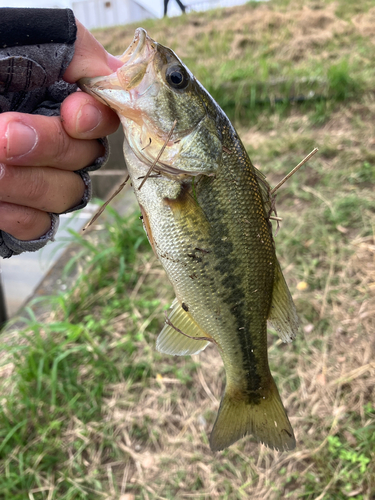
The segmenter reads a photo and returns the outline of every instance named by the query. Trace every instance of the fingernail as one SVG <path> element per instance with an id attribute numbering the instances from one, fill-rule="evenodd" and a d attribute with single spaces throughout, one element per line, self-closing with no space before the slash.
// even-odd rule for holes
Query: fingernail
<path id="1" fill-rule="evenodd" d="M 98 108 L 91 104 L 84 104 L 80 110 L 77 116 L 77 120 L 76 131 L 79 133 L 89 132 L 95 129 L 99 125 L 102 115 L 101 111 Z"/>
<path id="2" fill-rule="evenodd" d="M 38 139 L 36 131 L 31 127 L 20 122 L 15 121 L 9 123 L 6 133 L 7 143 L 7 152 L 6 150 L 7 159 L 11 159 L 15 157 L 23 156 L 27 154 L 34 149 L 37 143 Z"/>

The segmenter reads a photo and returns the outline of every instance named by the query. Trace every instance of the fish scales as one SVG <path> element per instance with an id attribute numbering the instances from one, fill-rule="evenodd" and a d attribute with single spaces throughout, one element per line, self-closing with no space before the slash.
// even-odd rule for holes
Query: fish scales
<path id="1" fill-rule="evenodd" d="M 269 368 L 267 352 L 267 319 L 272 322 L 284 340 L 289 341 L 295 336 L 298 326 L 294 305 L 277 261 L 268 211 L 272 205 L 267 184 L 252 164 L 235 130 L 222 110 L 172 51 L 152 40 L 143 29 L 137 29 L 133 42 L 122 57 L 124 64 L 114 75 L 81 81 L 81 88 L 111 106 L 119 115 L 125 132 L 124 155 L 142 213 L 144 226 L 153 249 L 163 266 L 177 294 L 164 327 L 157 340 L 157 348 L 162 352 L 176 355 L 197 354 L 211 342 L 216 344 L 222 357 L 226 373 L 226 387 L 210 439 L 211 450 L 221 450 L 248 433 L 272 448 L 283 450 L 291 449 L 296 445 L 293 432 Z M 152 165 L 155 169 L 148 178 L 143 180 Z M 163 154 L 155 161 L 164 146 Z"/>
<path id="2" fill-rule="evenodd" d="M 266 325 L 274 278 L 274 251 L 269 226 L 265 217 L 259 218 L 258 213 L 264 213 L 261 197 L 252 166 L 247 157 L 243 156 L 243 164 L 239 170 L 237 161 L 230 167 L 232 155 L 227 154 L 222 163 L 222 167 L 214 178 L 205 179 L 196 188 L 197 203 L 195 219 L 183 206 L 184 190 L 187 205 L 192 202 L 191 188 L 176 186 L 176 199 L 150 196 L 149 190 L 155 192 L 161 183 L 152 179 L 146 189 L 138 195 L 141 204 L 147 213 L 154 241 L 157 241 L 156 252 L 176 289 L 177 295 L 181 294 L 190 311 L 198 320 L 204 330 L 217 340 L 224 354 L 228 353 L 228 366 L 236 368 L 231 376 L 244 383 L 250 399 L 258 400 L 262 377 L 269 377 L 266 352 Z M 165 224 L 161 224 L 160 211 L 165 205 L 182 214 L 178 217 L 168 213 Z M 226 310 L 209 317 L 206 311 L 215 311 L 218 292 Z M 254 234 L 261 242 L 266 251 L 258 252 L 251 247 Z M 261 311 L 256 310 L 259 300 L 254 300 L 255 294 L 263 296 Z M 242 365 L 237 365 L 239 354 L 243 358 Z M 243 220 L 244 212 L 252 223 Z M 207 234 L 202 233 L 202 225 L 207 227 Z M 197 290 L 197 279 L 203 287 Z M 156 209 L 154 204 L 159 202 L 161 207 Z M 235 360 L 230 356 L 234 350 Z M 235 347 L 236 339 L 240 346 Z M 228 337 L 228 330 L 233 333 Z"/>
<path id="3" fill-rule="evenodd" d="M 210 238 L 215 258 L 213 268 L 217 275 L 217 288 L 228 310 L 224 334 L 219 337 L 224 353 L 228 352 L 229 357 L 234 350 L 234 358 L 229 360 L 228 378 L 232 378 L 243 384 L 251 403 L 260 399 L 260 387 L 268 386 L 263 379 L 269 377 L 267 358 L 266 321 L 271 301 L 275 269 L 273 244 L 258 185 L 249 159 L 240 150 L 233 154 L 223 154 L 223 167 L 218 173 L 209 192 L 201 196 L 200 202 L 203 210 L 211 220 L 212 233 Z M 235 151 L 238 139 L 232 136 L 233 146 Z M 254 239 L 258 239 L 262 245 L 254 245 Z M 243 363 L 235 362 L 240 354 Z M 227 335 L 228 330 L 233 333 Z"/>

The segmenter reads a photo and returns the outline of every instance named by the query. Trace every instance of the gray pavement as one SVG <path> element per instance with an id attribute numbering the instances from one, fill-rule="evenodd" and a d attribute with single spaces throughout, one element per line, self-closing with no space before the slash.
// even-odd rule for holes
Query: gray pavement
<path id="1" fill-rule="evenodd" d="M 69 229 L 79 232 L 92 216 L 97 209 L 97 205 L 89 203 L 86 208 L 80 211 L 69 214 L 65 214 L 60 217 L 60 226 L 54 242 L 47 244 L 44 248 L 37 252 L 29 252 L 6 259 L 0 259 L 0 269 L 5 299 L 6 311 L 9 318 L 15 315 L 19 309 L 32 295 L 35 289 L 40 283 L 44 277 L 58 260 L 72 240 L 73 238 L 69 231 Z"/>
<path id="2" fill-rule="evenodd" d="M 8 319 L 16 315 L 20 308 L 33 296 L 37 288 L 39 295 L 44 295 L 54 288 L 46 284 L 52 282 L 59 284 L 63 264 L 64 256 L 69 248 L 73 238 L 68 229 L 79 232 L 90 219 L 97 209 L 98 205 L 90 203 L 83 210 L 69 214 L 65 214 L 60 217 L 60 225 L 55 240 L 39 251 L 26 253 L 6 259 L 0 259 L 0 270 L 3 286 Z M 121 193 L 112 200 L 110 205 L 122 215 L 132 212 L 136 208 L 137 204 L 133 191 L 128 183 Z M 105 212 L 97 221 L 99 225 L 105 217 Z M 66 286 L 61 282 L 59 288 Z"/>

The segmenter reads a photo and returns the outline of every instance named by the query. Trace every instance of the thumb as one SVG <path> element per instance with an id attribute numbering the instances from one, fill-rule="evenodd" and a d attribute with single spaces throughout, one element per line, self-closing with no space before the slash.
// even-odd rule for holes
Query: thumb
<path id="1" fill-rule="evenodd" d="M 77 29 L 77 38 L 75 44 L 75 50 L 73 58 L 63 76 L 64 80 L 70 83 L 73 83 L 84 77 L 88 77 L 103 76 L 111 74 L 124 64 L 120 60 L 108 53 L 104 48 L 84 26 L 76 19 Z"/>

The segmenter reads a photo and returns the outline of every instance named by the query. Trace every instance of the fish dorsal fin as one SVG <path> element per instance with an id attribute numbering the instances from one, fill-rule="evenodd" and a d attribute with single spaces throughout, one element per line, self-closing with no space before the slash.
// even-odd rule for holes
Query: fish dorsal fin
<path id="1" fill-rule="evenodd" d="M 266 181 L 266 176 L 255 167 L 254 166 L 255 175 L 256 175 L 261 194 L 263 203 L 266 211 L 269 215 L 272 211 L 272 206 L 273 204 L 271 192 L 271 188 L 267 180 Z"/>
<path id="2" fill-rule="evenodd" d="M 294 303 L 278 262 L 276 262 L 275 277 L 273 292 L 272 302 L 269 315 L 268 320 L 272 326 L 278 333 L 283 342 L 290 342 L 295 338 L 298 331 L 299 322 Z"/>
<path id="3" fill-rule="evenodd" d="M 171 355 L 176 355 L 180 356 L 197 354 L 205 349 L 209 343 L 211 337 L 202 331 L 189 312 L 184 309 L 179 301 L 175 299 L 168 313 L 166 323 L 163 328 L 157 339 L 156 345 L 156 349 L 160 352 Z M 203 340 L 197 340 L 197 338 L 203 338 Z"/>

